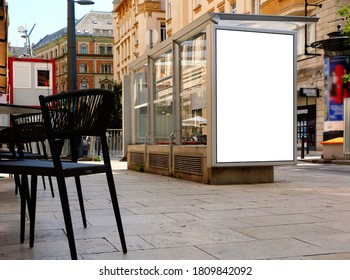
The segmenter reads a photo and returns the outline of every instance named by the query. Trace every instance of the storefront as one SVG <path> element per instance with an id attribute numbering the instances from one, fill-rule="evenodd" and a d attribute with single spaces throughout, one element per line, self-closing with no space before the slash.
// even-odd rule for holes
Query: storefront
<path id="1" fill-rule="evenodd" d="M 308 151 L 311 150 L 316 150 L 316 140 L 317 142 L 316 133 L 316 106 L 317 100 L 320 96 L 320 89 L 316 88 L 300 88 L 299 92 L 299 96 L 306 99 L 306 105 L 297 107 L 297 129 L 298 149 L 300 149 L 301 151 L 302 143 L 304 144 L 304 149 Z"/>
<path id="2" fill-rule="evenodd" d="M 318 18 L 253 15 L 222 14 L 208 13 L 199 18 L 174 35 L 150 50 L 144 55 L 129 65 L 131 76 L 125 78 L 124 84 L 124 129 L 132 131 L 125 141 L 128 145 L 128 168 L 167 175 L 212 184 L 251 183 L 274 182 L 273 167 L 277 165 L 296 163 L 297 122 L 296 105 L 296 51 L 298 30 L 303 30 L 306 22 L 317 22 Z M 273 131 L 279 134 L 278 142 L 275 134 L 267 133 Z"/>
<path id="3" fill-rule="evenodd" d="M 350 46 L 346 42 L 349 37 L 342 35 L 341 30 L 329 33 L 327 39 L 314 42 L 311 46 L 315 48 L 323 49 L 325 54 L 324 57 L 324 105 L 325 111 L 324 126 L 323 141 L 343 136 L 344 126 L 344 99 L 350 97 L 350 83 L 344 83 L 342 78 L 344 74 L 350 73 Z"/>

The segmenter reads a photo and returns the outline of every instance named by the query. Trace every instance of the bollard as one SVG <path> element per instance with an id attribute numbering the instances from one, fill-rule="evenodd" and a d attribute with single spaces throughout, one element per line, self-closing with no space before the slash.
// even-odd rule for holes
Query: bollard
<path id="1" fill-rule="evenodd" d="M 301 159 L 304 159 L 305 155 L 304 146 L 304 136 L 302 136 L 301 141 Z"/>

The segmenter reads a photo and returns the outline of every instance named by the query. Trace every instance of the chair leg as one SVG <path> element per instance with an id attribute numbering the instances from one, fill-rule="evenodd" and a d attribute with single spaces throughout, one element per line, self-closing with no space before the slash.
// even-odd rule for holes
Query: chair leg
<path id="1" fill-rule="evenodd" d="M 19 188 L 20 181 L 19 177 L 20 179 L 20 175 L 14 175 L 15 185 L 15 193 L 17 196 Z"/>
<path id="2" fill-rule="evenodd" d="M 52 197 L 55 197 L 54 192 L 52 180 L 51 176 L 48 177 L 48 178 L 50 186 L 50 190 L 51 190 Z"/>
<path id="3" fill-rule="evenodd" d="M 45 191 L 46 189 L 46 185 L 45 178 L 46 177 L 42 176 L 43 187 Z"/>
<path id="4" fill-rule="evenodd" d="M 28 187 L 28 183 L 27 180 L 23 179 L 22 178 L 22 182 L 19 181 L 21 181 L 19 176 L 17 175 L 15 175 L 16 186 L 19 190 L 21 203 L 20 209 L 20 242 L 23 243 L 24 243 L 25 228 L 25 223 L 26 203 L 26 192 L 27 194 L 26 188 Z M 25 176 L 27 175 L 22 175 Z"/>
<path id="5" fill-rule="evenodd" d="M 84 205 L 82 192 L 81 185 L 80 177 L 79 176 L 75 176 L 76 187 L 79 201 L 80 207 L 82 218 L 84 228 L 88 227 L 87 226 L 85 211 L 85 209 Z"/>
<path id="6" fill-rule="evenodd" d="M 62 175 L 62 177 L 58 176 L 57 179 L 58 188 L 60 197 L 62 210 L 64 218 L 67 236 L 72 260 L 77 260 L 77 255 L 75 243 L 74 235 L 70 210 L 69 205 L 68 197 L 65 180 L 64 179 Z"/>
<path id="7" fill-rule="evenodd" d="M 114 212 L 118 229 L 119 234 L 123 252 L 124 254 L 127 253 L 127 247 L 126 243 L 125 238 L 120 211 L 117 196 L 115 185 L 112 173 L 112 171 L 110 170 L 106 172 L 106 173 L 108 184 L 109 189 L 113 207 Z"/>
<path id="8" fill-rule="evenodd" d="M 35 224 L 36 206 L 37 188 L 37 177 L 36 175 L 32 175 L 31 180 L 31 195 L 29 211 L 30 213 L 30 247 L 32 248 L 34 246 Z"/>

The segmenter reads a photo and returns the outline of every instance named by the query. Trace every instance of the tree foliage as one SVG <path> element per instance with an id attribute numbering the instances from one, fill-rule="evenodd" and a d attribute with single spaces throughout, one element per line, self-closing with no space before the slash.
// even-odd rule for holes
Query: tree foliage
<path id="1" fill-rule="evenodd" d="M 114 103 L 113 110 L 112 110 L 108 125 L 107 127 L 110 129 L 122 129 L 122 85 L 120 84 L 114 84 L 113 88 L 114 96 Z"/>
<path id="2" fill-rule="evenodd" d="M 345 19 L 345 25 L 341 33 L 343 35 L 347 36 L 348 38 L 345 43 L 346 45 L 350 46 L 350 4 L 348 5 L 347 5 L 338 10 L 337 13 L 341 16 L 344 21 Z M 350 74 L 345 74 L 343 77 L 343 83 L 350 83 Z"/>
<path id="3" fill-rule="evenodd" d="M 337 12 L 342 18 L 345 22 L 345 25 L 343 29 L 341 34 L 347 36 L 348 36 L 347 44 L 349 45 L 350 43 L 350 8 L 350 4 L 348 5 L 347 5 L 338 10 Z"/>

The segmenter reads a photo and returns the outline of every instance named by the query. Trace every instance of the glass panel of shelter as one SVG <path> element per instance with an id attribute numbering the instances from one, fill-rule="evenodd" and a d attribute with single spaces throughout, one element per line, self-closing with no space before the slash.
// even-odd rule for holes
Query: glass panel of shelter
<path id="1" fill-rule="evenodd" d="M 206 144 L 207 126 L 207 117 L 206 77 L 207 73 L 206 40 L 206 32 L 201 32 L 200 34 L 182 43 L 180 49 L 181 63 L 180 72 L 181 70 L 180 77 L 181 84 L 180 89 L 180 100 L 181 124 L 182 144 L 186 145 L 201 144 Z"/>
<path id="2" fill-rule="evenodd" d="M 150 97 L 148 91 L 150 89 L 147 83 L 148 73 L 150 65 L 146 64 L 136 69 L 134 73 L 134 102 L 135 120 L 134 127 L 135 143 L 144 143 L 147 136 L 154 140 L 155 144 L 167 144 L 175 139 L 170 138 L 173 132 L 176 131 L 174 127 L 174 98 L 173 71 L 174 67 L 173 63 L 173 53 L 171 49 L 153 60 L 153 75 L 152 79 L 154 84 L 153 93 Z M 207 100 L 206 77 L 207 73 L 206 50 L 206 32 L 200 32 L 197 36 L 185 41 L 180 44 L 180 57 L 174 61 L 180 61 L 180 107 L 179 112 L 175 112 L 175 116 L 181 120 L 181 143 L 185 145 L 202 144 L 206 145 L 207 125 Z M 149 110 L 153 111 L 153 127 L 154 131 L 152 136 L 150 136 Z M 149 100 L 152 107 L 148 108 Z"/>
<path id="3" fill-rule="evenodd" d="M 171 141 L 170 136 L 173 131 L 173 81 L 172 77 L 173 73 L 173 67 L 172 63 L 173 57 L 172 51 L 171 50 L 163 54 L 154 62 L 155 70 L 154 81 L 155 79 L 155 87 L 153 97 L 154 123 L 154 139 L 157 144 L 167 144 Z"/>
<path id="4" fill-rule="evenodd" d="M 134 78 L 134 98 L 135 124 L 134 122 L 135 128 L 135 143 L 145 143 L 145 138 L 148 134 L 149 129 L 148 120 L 148 116 L 149 112 L 148 107 L 148 88 L 147 77 L 148 67 L 146 63 L 145 65 L 139 68 L 135 71 Z"/>

